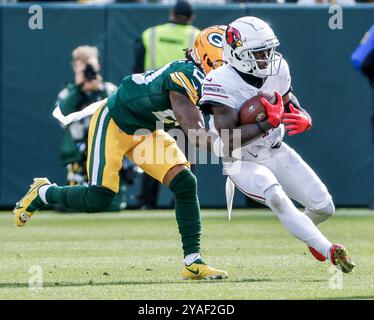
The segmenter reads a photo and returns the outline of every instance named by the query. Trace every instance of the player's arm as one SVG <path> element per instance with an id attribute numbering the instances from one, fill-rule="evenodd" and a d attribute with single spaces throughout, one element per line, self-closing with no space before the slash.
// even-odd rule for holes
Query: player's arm
<path id="1" fill-rule="evenodd" d="M 224 153 L 231 155 L 233 150 L 236 148 L 247 144 L 264 134 L 270 129 L 277 127 L 281 122 L 283 111 L 283 105 L 282 100 L 279 94 L 277 94 L 277 101 L 275 105 L 272 105 L 264 99 L 262 101 L 267 110 L 268 116 L 267 120 L 255 123 L 256 124 L 249 124 L 239 125 L 239 113 L 234 109 L 232 107 L 221 104 L 217 105 L 211 103 L 204 106 L 204 107 L 209 109 L 214 116 L 214 124 L 224 144 Z M 240 142 L 239 139 L 239 134 L 240 136 Z"/>
<path id="2" fill-rule="evenodd" d="M 284 59 L 281 66 L 282 68 L 280 77 L 281 81 L 280 82 L 281 87 L 279 90 L 283 95 L 283 99 L 285 110 L 282 122 L 285 124 L 285 128 L 289 135 L 293 135 L 309 130 L 312 126 L 312 121 L 310 116 L 306 110 L 301 107 L 299 102 L 295 95 L 292 94 L 291 89 L 291 80 L 290 71 L 287 63 Z"/>
<path id="3" fill-rule="evenodd" d="M 290 92 L 284 96 L 283 95 L 283 99 L 285 110 L 282 121 L 285 125 L 285 128 L 289 135 L 294 135 L 309 130 L 312 126 L 312 120 L 310 116 L 306 110 L 301 107 L 299 102 L 295 95 Z"/>
<path id="4" fill-rule="evenodd" d="M 214 116 L 214 124 L 216 129 L 219 134 L 224 145 L 224 154 L 231 156 L 234 149 L 246 144 L 262 135 L 261 127 L 256 124 L 251 124 L 239 125 L 239 115 L 237 111 L 231 107 L 222 105 L 218 106 L 213 105 L 209 105 L 210 110 Z M 266 122 L 262 130 L 265 132 L 272 127 Z"/>
<path id="5" fill-rule="evenodd" d="M 176 91 L 169 91 L 169 95 L 172 107 L 173 112 L 177 121 L 186 135 L 187 135 L 189 140 L 198 147 L 203 148 L 208 148 L 205 150 L 211 150 L 211 143 L 212 137 L 208 135 L 206 130 L 205 125 L 204 119 L 201 112 L 194 104 L 189 97 L 183 94 Z"/>
<path id="6" fill-rule="evenodd" d="M 219 71 L 214 70 L 204 79 L 204 83 L 202 91 L 202 96 L 199 102 L 200 108 L 205 114 L 213 114 L 214 118 L 214 125 L 219 134 L 224 145 L 224 154 L 231 156 L 233 150 L 239 147 L 247 144 L 264 134 L 266 134 L 268 130 L 279 126 L 284 110 L 282 97 L 277 93 L 277 100 L 274 106 L 264 99 L 262 102 L 266 109 L 268 117 L 265 121 L 249 124 L 240 124 L 239 118 L 239 114 L 236 107 L 243 102 L 236 97 L 241 95 L 237 93 L 237 88 L 232 82 L 227 79 L 226 75 Z"/>

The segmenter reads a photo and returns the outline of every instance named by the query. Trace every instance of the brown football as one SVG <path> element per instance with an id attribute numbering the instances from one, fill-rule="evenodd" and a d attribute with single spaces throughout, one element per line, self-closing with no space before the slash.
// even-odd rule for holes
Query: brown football
<path id="1" fill-rule="evenodd" d="M 267 119 L 266 108 L 262 104 L 260 100 L 261 98 L 265 98 L 267 100 L 271 103 L 275 103 L 275 99 L 276 99 L 275 95 L 264 94 L 260 94 L 252 97 L 243 103 L 240 110 L 239 114 L 240 124 L 250 124 L 265 120 Z"/>

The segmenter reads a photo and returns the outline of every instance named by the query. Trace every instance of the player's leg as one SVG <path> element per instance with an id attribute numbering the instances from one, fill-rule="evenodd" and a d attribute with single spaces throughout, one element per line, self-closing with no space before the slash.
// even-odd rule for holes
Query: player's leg
<path id="1" fill-rule="evenodd" d="M 282 145 L 279 149 L 274 149 L 274 156 L 264 165 L 272 170 L 288 196 L 297 201 L 305 207 L 305 214 L 317 225 L 332 216 L 335 212 L 335 207 L 331 196 L 326 187 L 309 165 L 291 148 L 283 142 Z"/>
<path id="2" fill-rule="evenodd" d="M 189 168 L 189 164 L 185 156 L 176 144 L 176 141 L 168 134 L 161 130 L 156 130 L 153 134 L 146 137 L 144 141 L 131 150 L 127 155 L 132 161 L 138 165 L 148 174 L 159 181 L 168 186 L 173 193 L 175 198 L 175 210 L 178 227 L 181 238 L 185 260 L 186 267 L 182 270 L 182 277 L 189 279 L 217 279 L 226 278 L 227 274 L 225 271 L 217 270 L 203 263 L 200 256 L 200 245 L 201 227 L 200 208 L 197 190 L 197 183 L 196 178 Z M 147 159 L 145 155 L 147 149 L 153 155 Z"/>
<path id="3" fill-rule="evenodd" d="M 236 161 L 231 164 L 225 163 L 225 168 L 230 178 L 239 190 L 249 197 L 265 204 L 275 213 L 286 230 L 296 237 L 310 246 L 317 248 L 326 255 L 328 255 L 332 244 L 325 238 L 308 217 L 299 211 L 285 193 L 274 174 L 266 167 L 260 164 L 248 161 Z"/>
<path id="4" fill-rule="evenodd" d="M 46 203 L 57 203 L 67 208 L 87 212 L 97 212 L 105 210 L 110 204 L 119 189 L 120 180 L 119 173 L 122 167 L 122 162 L 124 155 L 134 144 L 133 138 L 120 130 L 111 117 L 108 108 L 105 106 L 95 114 L 91 121 L 89 132 L 88 143 L 87 168 L 89 183 L 89 187 L 80 186 L 74 187 L 50 187 L 46 193 Z"/>
<path id="5" fill-rule="evenodd" d="M 335 208 L 331 196 L 324 185 L 315 173 L 292 148 L 283 143 L 280 149 L 274 150 L 274 155 L 264 165 L 272 171 L 288 196 L 297 201 L 305 207 L 305 215 L 309 217 L 312 222 L 316 225 L 334 214 Z M 347 251 L 344 246 L 337 244 L 333 245 L 329 251 L 325 252 L 312 245 L 308 244 L 309 249 L 313 256 L 320 261 L 324 261 L 328 259 L 334 264 L 339 264 L 342 268 L 344 272 L 349 272 L 353 269 L 354 264 L 349 257 Z M 337 247 L 340 250 L 336 251 Z"/>
<path id="6" fill-rule="evenodd" d="M 86 212 L 96 212 L 104 210 L 109 206 L 118 190 L 119 184 L 119 177 L 118 173 L 122 165 L 123 152 L 126 147 L 131 148 L 132 140 L 122 136 L 123 135 L 110 117 L 108 110 L 105 105 L 97 110 L 92 119 L 90 124 L 88 144 L 88 160 L 87 164 L 90 183 L 89 187 L 83 186 L 65 186 L 61 187 L 50 183 L 47 178 L 36 179 L 26 196 L 20 200 L 14 211 L 16 219 L 16 224 L 20 226 L 24 225 L 34 212 L 46 204 L 58 204 L 66 208 Z"/>

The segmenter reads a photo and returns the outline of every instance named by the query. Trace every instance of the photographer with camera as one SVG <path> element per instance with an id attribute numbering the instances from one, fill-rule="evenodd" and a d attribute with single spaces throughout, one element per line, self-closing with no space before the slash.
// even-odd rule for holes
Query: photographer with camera
<path id="1" fill-rule="evenodd" d="M 74 112 L 80 111 L 95 102 L 105 99 L 116 90 L 116 86 L 109 82 L 104 82 L 100 72 L 99 56 L 98 49 L 92 46 L 80 46 L 72 51 L 72 67 L 74 74 L 74 81 L 67 82 L 62 90 L 59 94 L 56 103 L 56 109 L 59 108 L 59 112 L 66 116 Z M 87 144 L 89 124 L 91 116 L 88 116 L 78 121 L 73 122 L 63 128 L 65 130 L 60 150 L 60 159 L 67 170 L 67 181 L 69 185 L 86 185 L 88 180 L 86 170 Z M 109 210 L 118 210 L 123 209 L 126 205 L 123 199 L 125 197 L 120 191 L 118 195 L 114 200 Z M 123 181 L 129 182 L 124 172 Z"/>
<path id="2" fill-rule="evenodd" d="M 72 67 L 74 74 L 74 81 L 67 82 L 63 90 L 59 93 L 56 104 L 58 105 L 63 115 L 67 115 L 79 111 L 83 109 L 92 103 L 107 98 L 110 94 L 116 90 L 116 86 L 109 82 L 104 82 L 100 74 L 100 69 L 98 48 L 90 46 L 80 46 L 72 51 Z M 63 140 L 60 151 L 60 159 L 67 169 L 67 180 L 69 185 L 84 184 L 87 180 L 85 167 L 87 152 L 86 143 L 90 117 L 86 117 L 79 121 L 74 122 L 70 124 L 65 129 Z"/>

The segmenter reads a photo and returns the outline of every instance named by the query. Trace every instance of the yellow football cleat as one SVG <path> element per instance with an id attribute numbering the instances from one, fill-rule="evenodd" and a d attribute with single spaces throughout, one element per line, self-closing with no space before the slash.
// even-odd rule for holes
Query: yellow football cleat
<path id="1" fill-rule="evenodd" d="M 348 254 L 348 252 L 346 248 L 340 244 L 334 244 L 330 250 L 330 259 L 333 264 L 340 267 L 343 273 L 350 273 L 356 265 L 355 264 L 351 259 Z"/>
<path id="2" fill-rule="evenodd" d="M 51 184 L 47 178 L 34 178 L 34 183 L 30 187 L 29 191 L 26 194 L 21 200 L 16 203 L 16 206 L 13 211 L 15 215 L 15 220 L 16 226 L 20 227 L 24 226 L 31 217 L 35 211 L 41 208 L 44 204 L 38 195 L 38 191 L 40 187 L 47 184 Z"/>
<path id="3" fill-rule="evenodd" d="M 206 264 L 199 259 L 200 260 L 197 260 L 193 263 L 189 265 L 184 267 L 181 272 L 182 278 L 185 280 L 204 280 L 202 279 L 211 280 L 226 279 L 228 276 L 227 271 L 215 269 Z"/>

